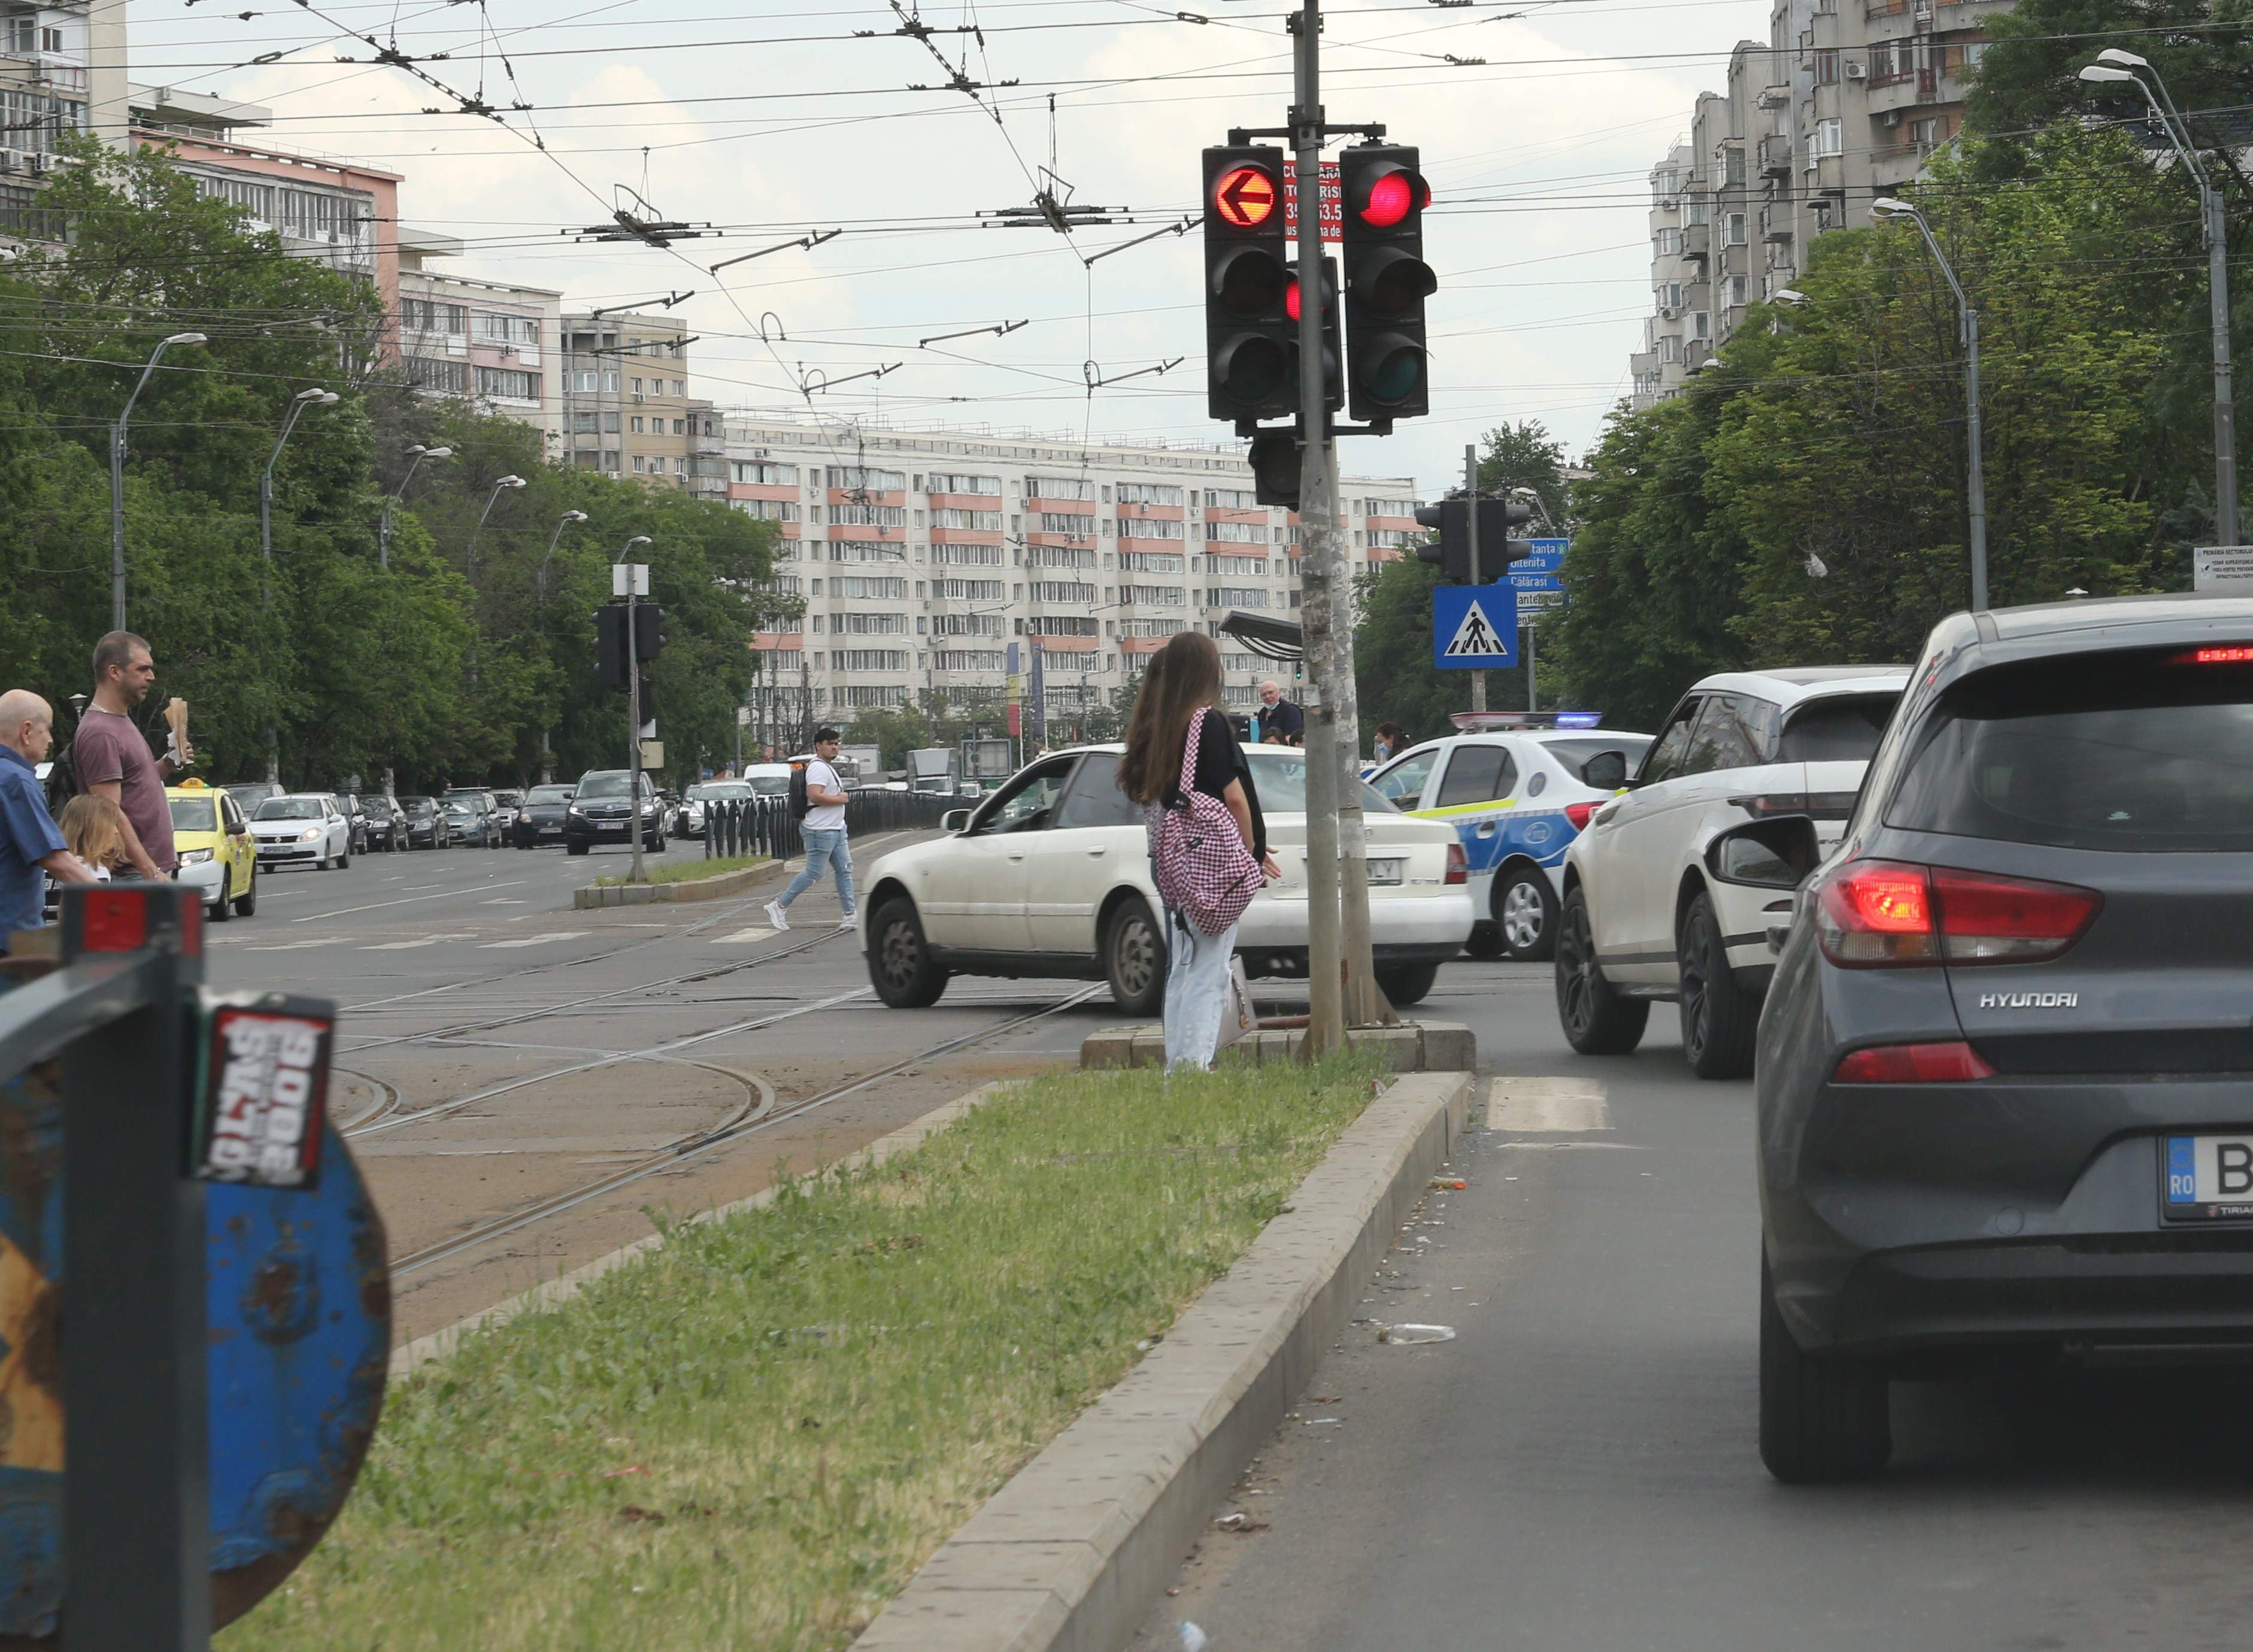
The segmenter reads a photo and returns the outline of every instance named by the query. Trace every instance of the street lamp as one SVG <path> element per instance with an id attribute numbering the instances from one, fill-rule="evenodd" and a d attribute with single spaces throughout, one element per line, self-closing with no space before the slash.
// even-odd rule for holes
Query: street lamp
<path id="1" fill-rule="evenodd" d="M 122 631 L 126 623 L 123 498 L 123 468 L 126 453 L 128 421 L 134 405 L 166 350 L 172 345 L 206 344 L 208 336 L 198 331 L 171 334 L 158 342 L 149 359 L 142 374 L 111 429 L 110 453 L 112 563 L 112 631 Z"/>
<path id="2" fill-rule="evenodd" d="M 1881 220 L 1907 219 L 1915 223 L 1936 262 L 1951 289 L 1959 308 L 1959 337 L 1965 349 L 1968 461 L 1967 483 L 1971 547 L 1971 607 L 1976 612 L 1988 606 L 1988 571 L 1984 480 L 1977 317 L 1965 292 L 1922 213 L 1911 205 L 1889 198 L 1879 198 L 1871 204 L 1872 217 Z"/>
<path id="3" fill-rule="evenodd" d="M 520 490 L 527 485 L 526 479 L 520 476 L 510 474 L 498 478 L 489 495 L 487 504 L 481 514 L 468 547 L 468 577 L 474 589 L 477 563 L 477 551 L 479 537 L 500 492 L 506 490 Z"/>
<path id="4" fill-rule="evenodd" d="M 335 405 L 343 398 L 316 386 L 301 392 L 292 398 L 277 440 L 261 476 L 259 497 L 262 574 L 262 608 L 270 621 L 273 603 L 272 563 L 273 560 L 271 518 L 275 468 L 296 422 L 309 407 Z M 267 729 L 268 781 L 278 784 L 278 727 L 269 715 Z"/>
<path id="5" fill-rule="evenodd" d="M 2209 304 L 2212 337 L 2213 410 L 2215 477 L 2215 537 L 2217 544 L 2234 545 L 2240 540 L 2228 283 L 2228 259 L 2223 202 L 2159 72 L 2145 59 L 2116 47 L 2100 52 L 2097 62 L 2082 67 L 2077 78 L 2092 85 L 2133 84 L 2142 92 L 2152 111 L 2191 171 L 2201 192 L 2205 239 L 2209 260 Z"/>
<path id="6" fill-rule="evenodd" d="M 444 459 L 452 457 L 451 446 L 427 447 L 422 444 L 412 444 L 405 451 L 411 457 L 409 467 L 396 492 L 387 496 L 380 526 L 379 542 L 380 565 L 387 569 L 387 548 L 394 505 L 401 500 L 415 471 L 424 459 Z"/>
<path id="7" fill-rule="evenodd" d="M 544 610 L 546 574 L 559 543 L 561 534 L 566 526 L 589 519 L 587 512 L 572 508 L 562 514 L 551 536 L 550 544 L 536 573 L 536 610 Z M 541 731 L 541 770 L 543 784 L 553 784 L 553 754 L 550 741 L 550 726 L 544 721 Z"/>

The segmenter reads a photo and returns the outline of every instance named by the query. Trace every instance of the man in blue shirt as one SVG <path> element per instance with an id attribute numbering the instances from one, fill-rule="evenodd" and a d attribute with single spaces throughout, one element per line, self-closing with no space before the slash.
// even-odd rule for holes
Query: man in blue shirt
<path id="1" fill-rule="evenodd" d="M 49 813 L 35 766 L 45 757 L 52 743 L 52 713 L 47 702 L 29 690 L 15 689 L 0 694 L 0 938 L 17 931 L 41 928 L 44 922 L 44 869 L 63 882 L 94 882 L 92 872 L 70 852 Z"/>

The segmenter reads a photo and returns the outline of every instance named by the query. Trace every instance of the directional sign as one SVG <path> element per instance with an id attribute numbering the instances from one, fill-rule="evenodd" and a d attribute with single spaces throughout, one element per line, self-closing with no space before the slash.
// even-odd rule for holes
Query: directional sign
<path id="1" fill-rule="evenodd" d="M 1224 220 L 1240 228 L 1253 228 L 1264 223 L 1273 214 L 1276 203 L 1277 186 L 1273 177 L 1259 168 L 1239 166 L 1224 173 L 1215 186 L 1215 207 Z"/>
<path id="2" fill-rule="evenodd" d="M 1570 541 L 1565 539 L 1538 539 L 1528 541 L 1534 548 L 1533 554 L 1510 562 L 1505 581 L 1519 592 L 1561 592 L 1564 589 L 1561 578 L 1561 566 Z"/>
<path id="3" fill-rule="evenodd" d="M 1442 585 L 1433 589 L 1433 627 L 1434 666 L 1443 669 L 1510 669 L 1517 665 L 1517 592 L 1505 583 L 1476 587 Z"/>
<path id="4" fill-rule="evenodd" d="M 1343 187 L 1337 162 L 1324 162 L 1321 167 L 1321 238 L 1330 240 L 1343 240 Z M 1284 177 L 1284 199 L 1287 234 L 1295 234 L 1297 225 L 1297 192 L 1294 162 L 1286 161 Z"/>

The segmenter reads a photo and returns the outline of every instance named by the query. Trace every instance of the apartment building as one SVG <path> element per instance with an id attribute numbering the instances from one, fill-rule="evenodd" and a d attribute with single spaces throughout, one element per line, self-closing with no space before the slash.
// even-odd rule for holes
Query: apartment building
<path id="1" fill-rule="evenodd" d="M 1012 644 L 1029 678 L 1037 653 L 1047 716 L 1058 721 L 1130 684 L 1170 636 L 1196 626 L 1214 634 L 1232 609 L 1295 618 L 1299 532 L 1294 513 L 1258 505 L 1249 469 L 1234 444 L 1082 443 L 1077 437 L 862 422 L 856 435 L 785 415 L 728 415 L 729 504 L 778 526 L 775 584 L 805 601 L 799 627 L 759 637 L 766 667 L 754 724 L 790 726 L 799 714 L 847 719 L 861 708 L 895 708 L 941 694 L 954 707 L 1004 702 Z M 1342 486 L 1352 568 L 1399 557 L 1420 535 L 1412 481 L 1350 477 Z M 1228 702 L 1248 708 L 1261 677 L 1291 673 L 1221 638 Z"/>
<path id="2" fill-rule="evenodd" d="M 689 396 L 691 338 L 683 323 L 674 317 L 622 313 L 562 316 L 559 359 L 561 440 L 571 463 L 617 476 L 631 476 L 652 486 L 676 486 L 696 497 L 723 501 L 729 495 L 726 438 L 721 417 L 711 402 Z"/>
<path id="3" fill-rule="evenodd" d="M 0 241 L 52 239 L 52 232 L 35 199 L 64 133 L 99 132 L 115 138 L 123 129 L 126 97 L 123 6 L 70 0 L 65 3 L 31 4 L 0 0 Z"/>
<path id="4" fill-rule="evenodd" d="M 484 411 L 519 419 L 541 430 L 549 459 L 560 455 L 562 422 L 558 355 L 562 342 L 562 294 L 556 290 L 473 278 L 430 268 L 429 260 L 459 255 L 464 247 L 457 238 L 402 227 L 398 230 L 400 271 L 399 340 L 404 376 L 422 397 L 471 401 Z"/>
<path id="5" fill-rule="evenodd" d="M 1650 171 L 1653 311 L 1631 363 L 1634 406 L 1643 409 L 1674 394 L 1741 323 L 1745 308 L 1794 284 L 1813 240 L 1831 229 L 1867 225 L 1869 202 L 1902 188 L 1962 128 L 1969 78 L 1985 46 L 1987 20 L 2008 8 L 2012 0 L 1775 0 L 1768 42 L 1741 41 L 1732 52 L 1726 91 L 1699 95 L 1688 134 Z"/>

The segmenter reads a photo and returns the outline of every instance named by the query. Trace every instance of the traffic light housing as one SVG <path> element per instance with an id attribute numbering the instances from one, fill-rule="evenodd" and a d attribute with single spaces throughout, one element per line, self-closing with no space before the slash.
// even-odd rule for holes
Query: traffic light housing
<path id="1" fill-rule="evenodd" d="M 1287 243 L 1284 227 L 1282 150 L 1273 146 L 1238 145 L 1208 148 L 1203 153 L 1208 408 L 1210 416 L 1235 422 L 1289 416 L 1295 411 L 1295 327 L 1287 313 Z"/>
<path id="2" fill-rule="evenodd" d="M 605 687 L 623 692 L 628 686 L 625 606 L 620 602 L 601 605 L 596 611 L 598 681 Z"/>
<path id="3" fill-rule="evenodd" d="M 1294 432 L 1287 429 L 1263 431 L 1252 437 L 1247 458 L 1253 475 L 1255 498 L 1258 504 L 1298 509 L 1302 474 L 1301 444 Z"/>
<path id="4" fill-rule="evenodd" d="M 1468 502 L 1458 498 L 1417 508 L 1415 518 L 1421 526 L 1439 529 L 1439 538 L 1415 547 L 1417 559 L 1440 568 L 1442 579 L 1454 583 L 1471 583 Z M 1510 538 L 1510 530 L 1529 523 L 1532 507 L 1520 501 L 1482 498 L 1479 502 L 1480 583 L 1492 583 L 1506 571 L 1510 564 L 1533 555 L 1535 548 L 1529 540 Z"/>
<path id="5" fill-rule="evenodd" d="M 1339 266 L 1336 259 L 1326 255 L 1322 260 L 1322 326 L 1326 408 L 1332 415 L 1343 409 L 1345 402 L 1343 375 L 1343 345 L 1342 307 L 1339 302 Z M 1292 380 L 1293 413 L 1298 415 L 1300 387 L 1297 333 L 1301 307 L 1301 291 L 1296 262 L 1289 265 L 1284 307 L 1294 333 Z"/>
<path id="6" fill-rule="evenodd" d="M 644 666 L 659 657 L 666 638 L 660 628 L 664 617 L 662 609 L 652 603 L 638 603 L 633 609 L 635 627 L 635 649 L 637 660 Z"/>
<path id="7" fill-rule="evenodd" d="M 1430 201 L 1430 188 L 1419 171 L 1419 150 L 1412 146 L 1364 143 L 1340 152 L 1342 239 L 1348 351 L 1347 378 L 1351 415 L 1385 429 L 1398 418 L 1421 416 L 1430 412 L 1425 299 L 1437 288 L 1436 277 L 1423 257 L 1423 214 Z"/>

